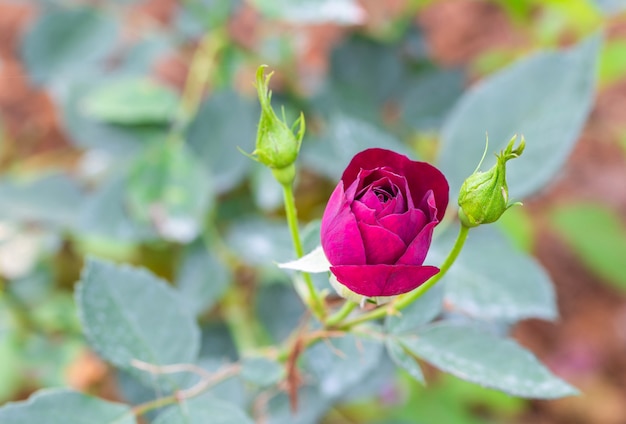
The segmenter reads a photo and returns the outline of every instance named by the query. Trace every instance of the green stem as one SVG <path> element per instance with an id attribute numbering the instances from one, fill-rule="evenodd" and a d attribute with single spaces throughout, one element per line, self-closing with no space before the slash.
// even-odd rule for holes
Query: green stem
<path id="1" fill-rule="evenodd" d="M 169 139 L 173 142 L 177 142 L 183 139 L 179 136 L 192 118 L 196 115 L 207 86 L 213 77 L 217 56 L 226 43 L 225 35 L 223 30 L 215 30 L 204 35 L 194 53 L 187 76 L 179 105 Z"/>
<path id="2" fill-rule="evenodd" d="M 344 320 L 354 309 L 357 305 L 357 303 L 347 300 L 346 300 L 341 309 L 331 316 L 326 320 L 326 326 L 330 328 L 336 325 Z"/>
<path id="3" fill-rule="evenodd" d="M 378 308 L 370 312 L 357 317 L 338 326 L 341 330 L 347 330 L 361 323 L 385 317 L 388 313 L 402 310 L 419 298 L 437 283 L 447 272 L 457 258 L 466 240 L 470 228 L 462 224 L 455 243 L 447 258 L 441 266 L 440 271 L 426 282 L 414 290 L 398 298 L 387 306 Z"/>
<path id="4" fill-rule="evenodd" d="M 243 356 L 264 344 L 263 332 L 258 323 L 251 314 L 251 309 L 247 303 L 247 296 L 245 290 L 235 281 L 230 287 L 221 302 L 224 319 L 230 331 L 239 354 Z"/>
<path id="5" fill-rule="evenodd" d="M 292 184 L 282 184 L 286 216 L 295 251 L 298 258 L 302 257 L 304 253 L 300 238 L 295 201 Z M 313 284 L 310 274 L 306 273 L 302 273 L 303 278 L 307 287 L 308 295 L 308 299 L 302 299 L 306 304 L 310 306 L 313 312 L 318 319 L 323 320 L 325 313 L 325 308 Z"/>

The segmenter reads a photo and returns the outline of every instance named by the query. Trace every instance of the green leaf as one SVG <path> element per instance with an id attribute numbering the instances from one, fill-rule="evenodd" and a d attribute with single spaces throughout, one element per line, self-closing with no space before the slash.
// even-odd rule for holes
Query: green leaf
<path id="1" fill-rule="evenodd" d="M 270 386 L 278 383 L 285 375 L 285 370 L 284 365 L 276 361 L 261 357 L 248 357 L 243 360 L 241 373 L 241 377 L 246 381 L 262 387 Z"/>
<path id="2" fill-rule="evenodd" d="M 314 250 L 302 257 L 293 261 L 278 264 L 278 268 L 296 270 L 309 273 L 315 273 L 328 272 L 331 264 L 328 261 L 321 246 L 317 246 Z"/>
<path id="3" fill-rule="evenodd" d="M 443 293 L 444 295 L 443 285 L 439 284 L 429 290 L 397 315 L 390 315 L 386 318 L 385 323 L 386 331 L 392 334 L 398 334 L 414 332 L 420 327 L 436 318 L 440 314 L 443 304 Z"/>
<path id="4" fill-rule="evenodd" d="M 76 210 L 81 208 L 83 200 L 83 195 L 78 184 L 67 176 L 62 174 L 51 174 L 40 178 L 27 180 L 9 179 L 0 180 L 0 218 L 21 223 L 41 223 L 66 228 L 73 228 L 75 224 Z"/>
<path id="5" fill-rule="evenodd" d="M 609 84 L 621 80 L 626 70 L 626 41 L 620 40 L 612 40 L 607 42 L 602 50 L 600 58 L 599 74 L 599 78 L 602 83 Z"/>
<path id="6" fill-rule="evenodd" d="M 119 266 L 97 259 L 89 259 L 82 273 L 76 296 L 81 320 L 85 334 L 90 344 L 98 354 L 111 363 L 121 368 L 134 371 L 132 360 L 138 360 L 159 366 L 182 363 L 193 363 L 197 357 L 200 343 L 200 332 L 190 311 L 185 307 L 178 293 L 165 282 L 144 269 L 127 266 Z M 160 380 L 171 382 L 170 376 L 158 377 L 141 373 L 148 382 Z"/>
<path id="7" fill-rule="evenodd" d="M 339 180 L 343 171 L 355 154 L 368 148 L 378 147 L 388 149 L 412 157 L 411 151 L 393 136 L 365 121 L 338 113 L 333 116 L 326 132 L 322 139 L 303 143 L 302 158 L 306 166 L 322 175 L 334 180 Z"/>
<path id="8" fill-rule="evenodd" d="M 22 58 L 32 79 L 38 83 L 43 83 L 58 77 L 70 78 L 76 71 L 93 68 L 96 63 L 103 60 L 111 51 L 117 36 L 117 25 L 111 17 L 103 14 L 93 8 L 85 7 L 52 10 L 48 13 L 41 13 L 40 17 L 25 35 L 21 47 Z"/>
<path id="9" fill-rule="evenodd" d="M 82 105 L 86 116 L 99 120 L 116 124 L 138 124 L 167 123 L 173 119 L 179 102 L 178 95 L 171 89 L 145 78 L 129 78 L 105 82 L 92 90 L 84 97 Z"/>
<path id="10" fill-rule="evenodd" d="M 242 410 L 231 404 L 223 401 L 212 398 L 210 395 L 206 395 L 184 401 L 175 407 L 171 407 L 157 417 L 153 424 L 237 424 L 253 424 L 253 422 Z"/>
<path id="11" fill-rule="evenodd" d="M 410 376 L 420 383 L 425 384 L 425 379 L 421 369 L 415 358 L 411 356 L 399 342 L 393 338 L 389 338 L 386 343 L 387 351 L 390 357 L 395 364 L 407 371 Z"/>
<path id="12" fill-rule="evenodd" d="M 325 398 L 335 399 L 347 393 L 370 375 L 378 365 L 381 358 L 383 346 L 380 342 L 348 334 L 342 337 L 330 339 L 327 343 L 319 343 L 308 349 L 304 354 L 306 362 L 318 381 L 320 392 Z"/>
<path id="13" fill-rule="evenodd" d="M 207 249 L 203 243 L 195 243 L 185 249 L 180 267 L 176 274 L 176 284 L 184 300 L 193 314 L 198 315 L 214 306 L 222 297 L 227 289 L 232 277 L 230 270 L 219 259 L 213 251 Z"/>
<path id="14" fill-rule="evenodd" d="M 403 120 L 414 129 L 423 131 L 438 130 L 450 110 L 460 96 L 463 90 L 464 74 L 456 70 L 441 70 L 435 69 L 421 72 L 414 77 L 400 95 L 400 109 Z"/>
<path id="15" fill-rule="evenodd" d="M 305 308 L 295 291 L 292 285 L 273 284 L 261 288 L 255 299 L 256 312 L 262 325 L 268 332 L 275 342 L 283 342 L 292 334 L 295 323 L 300 322 L 303 316 L 306 312 Z"/>
<path id="16" fill-rule="evenodd" d="M 530 398 L 551 399 L 578 394 L 577 390 L 553 375 L 530 353 L 511 340 L 501 339 L 474 326 L 451 323 L 440 323 L 423 328 L 415 336 L 405 335 L 398 339 L 412 353 L 444 371 L 471 382 L 487 387 L 497 389 L 515 396 Z"/>
<path id="17" fill-rule="evenodd" d="M 64 389 L 49 389 L 36 392 L 26 401 L 5 404 L 0 410 L 0 421 L 4 424 L 33 424 L 37 423 L 54 424 L 135 424 L 136 422 L 129 406 L 110 402 L 80 393 Z"/>
<path id="18" fill-rule="evenodd" d="M 149 225 L 135 222 L 130 216 L 126 206 L 125 197 L 127 186 L 124 178 L 114 177 L 107 181 L 86 199 L 85 204 L 79 215 L 79 223 L 80 235 L 92 238 L 104 239 L 110 242 L 121 243 L 136 243 L 157 238 L 156 234 Z"/>
<path id="19" fill-rule="evenodd" d="M 305 24 L 312 24 L 331 23 L 348 25 L 352 25 L 361 23 L 365 17 L 365 12 L 357 2 L 353 0 L 253 0 L 254 5 L 264 14 L 269 18 L 286 20 L 292 23 Z"/>
<path id="20" fill-rule="evenodd" d="M 626 228 L 619 215 L 603 206 L 594 204 L 576 204 L 561 207 L 552 211 L 549 219 L 560 235 L 569 245 L 579 257 L 586 267 L 609 283 L 622 290 L 626 291 L 626 274 L 623 267 L 626 263 Z"/>
<path id="21" fill-rule="evenodd" d="M 472 230 L 461 253 L 442 281 L 445 285 L 447 302 L 463 312 L 478 318 L 511 322 L 529 318 L 555 319 L 558 315 L 554 291 L 549 276 L 533 258 L 526 254 L 516 250 L 506 238 L 502 236 L 496 227 L 482 226 Z M 441 264 L 454 243 L 458 227 L 454 227 L 435 240 L 426 263 Z"/>
<path id="22" fill-rule="evenodd" d="M 160 145 L 137 160 L 129 173 L 127 197 L 131 213 L 140 221 L 153 223 L 163 238 L 172 241 L 187 243 L 197 237 L 201 231 L 206 214 L 212 203 L 212 188 L 209 180 L 209 176 L 184 144 L 168 142 Z"/>
<path id="23" fill-rule="evenodd" d="M 482 81 L 469 90 L 460 100 L 445 123 L 443 130 L 439 166 L 450 182 L 451 196 L 454 202 L 463 181 L 472 173 L 482 156 L 485 144 L 485 133 L 489 134 L 491 152 L 500 151 L 515 133 L 522 133 L 527 141 L 527 146 L 521 159 L 511 163 L 507 170 L 510 192 L 513 199 L 523 197 L 545 187 L 563 165 L 579 135 L 590 111 L 594 96 L 597 57 L 601 44 L 601 38 L 595 35 L 569 50 L 540 53 L 519 61 L 500 72 Z M 495 157 L 491 154 L 486 157 L 482 169 L 489 169 L 495 162 Z"/>
<path id="24" fill-rule="evenodd" d="M 253 169 L 250 176 L 250 185 L 252 190 L 252 194 L 256 205 L 262 210 L 266 212 L 271 212 L 279 209 L 283 204 L 283 193 L 281 185 L 277 182 L 269 168 L 257 162 L 258 163 L 253 164 Z"/>
<path id="25" fill-rule="evenodd" d="M 250 220 L 240 220 L 234 223 L 226 235 L 226 242 L 232 250 L 238 252 L 241 259 L 252 265 L 258 266 L 275 268 L 274 262 L 284 262 L 293 257 L 293 249 L 290 234 L 284 222 L 272 221 L 260 219 L 252 219 Z"/>
<path id="26" fill-rule="evenodd" d="M 259 112 L 258 105 L 230 90 L 213 93 L 201 106 L 187 133 L 187 141 L 191 150 L 197 154 L 199 159 L 204 162 L 213 175 L 214 190 L 218 193 L 223 193 L 229 191 L 241 182 L 252 165 L 252 161 L 240 152 L 237 147 L 248 153 L 254 149 Z"/>
<path id="27" fill-rule="evenodd" d="M 323 415 L 332 405 L 330 401 L 322 396 L 316 388 L 307 386 L 299 389 L 297 393 L 298 403 L 298 409 L 294 412 L 291 407 L 288 395 L 284 393 L 280 393 L 272 398 L 268 403 L 268 417 L 267 424 L 315 424 L 319 423 Z"/>
<path id="28" fill-rule="evenodd" d="M 114 125 L 93 119 L 86 115 L 83 105 L 86 94 L 97 88 L 102 79 L 93 82 L 93 77 L 87 80 L 73 81 L 69 86 L 65 95 L 61 98 L 63 118 L 65 128 L 70 136 L 70 141 L 75 145 L 83 149 L 94 149 L 99 158 L 104 159 L 104 164 L 110 164 L 113 156 L 116 165 L 123 164 L 131 159 L 138 153 L 153 145 L 163 143 L 167 135 L 167 128 L 163 125 Z"/>

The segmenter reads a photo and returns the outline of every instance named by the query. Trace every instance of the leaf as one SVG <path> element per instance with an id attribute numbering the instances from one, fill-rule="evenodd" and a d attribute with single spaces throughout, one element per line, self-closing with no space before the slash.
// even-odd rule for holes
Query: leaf
<path id="1" fill-rule="evenodd" d="M 333 404 L 321 395 L 316 388 L 307 386 L 299 389 L 297 394 L 298 400 L 298 408 L 296 412 L 291 409 L 290 402 L 287 394 L 281 393 L 271 399 L 268 404 L 267 410 L 268 419 L 266 424 L 318 424 L 326 412 Z"/>
<path id="2" fill-rule="evenodd" d="M 365 121 L 339 113 L 334 115 L 329 124 L 327 132 L 321 140 L 303 144 L 302 154 L 305 165 L 320 174 L 334 180 L 339 180 L 343 171 L 355 154 L 368 148 L 378 147 L 392 150 L 411 157 L 411 151 L 399 141 L 389 134 Z"/>
<path id="3" fill-rule="evenodd" d="M 85 334 L 92 348 L 101 356 L 114 365 L 124 369 L 137 371 L 132 364 L 133 359 L 159 366 L 182 363 L 193 363 L 197 357 L 200 343 L 200 332 L 190 312 L 185 307 L 178 293 L 164 281 L 156 277 L 144 269 L 127 266 L 119 266 L 97 259 L 89 259 L 82 273 L 76 296 L 80 316 Z M 164 384 L 173 380 L 170 376 L 158 377 L 142 374 L 148 381 L 159 380 Z"/>
<path id="4" fill-rule="evenodd" d="M 464 247 L 456 261 L 442 280 L 445 285 L 445 300 L 456 308 L 475 317 L 488 320 L 503 320 L 511 322 L 529 318 L 555 319 L 558 315 L 554 290 L 549 276 L 537 262 L 527 254 L 514 249 L 509 241 L 503 237 L 495 227 L 483 226 L 471 230 Z M 451 247 L 457 232 L 455 227 L 435 240 L 425 263 L 441 264 Z"/>
<path id="5" fill-rule="evenodd" d="M 178 95 L 171 89 L 145 78 L 127 78 L 105 82 L 93 89 L 84 97 L 82 105 L 86 116 L 99 120 L 116 124 L 136 124 L 167 123 L 173 119 L 179 102 Z"/>
<path id="6" fill-rule="evenodd" d="M 111 51 L 117 36 L 117 25 L 111 17 L 101 13 L 96 9 L 88 7 L 61 8 L 45 13 L 41 13 L 40 17 L 25 35 L 21 47 L 21 54 L 32 80 L 40 84 L 45 83 L 54 78 L 70 78 L 76 71 L 93 68 L 96 63 L 103 60 Z"/>
<path id="7" fill-rule="evenodd" d="M 278 264 L 278 268 L 296 270 L 309 273 L 317 273 L 328 272 L 331 265 L 328 261 L 321 246 L 317 246 L 314 250 L 302 257 L 293 261 Z"/>
<path id="8" fill-rule="evenodd" d="M 275 342 L 283 342 L 291 335 L 297 323 L 301 321 L 303 315 L 306 311 L 304 306 L 295 291 L 292 285 L 273 284 L 261 288 L 256 297 L 255 308 L 259 319 L 262 325 L 268 332 Z"/>
<path id="9" fill-rule="evenodd" d="M 277 384 L 280 380 L 284 378 L 285 372 L 284 366 L 281 363 L 261 357 L 249 357 L 243 359 L 242 365 L 241 376 L 244 380 L 258 386 L 265 387 Z"/>
<path id="10" fill-rule="evenodd" d="M 266 212 L 271 212 L 281 207 L 283 203 L 283 195 L 281 185 L 277 182 L 269 168 L 259 163 L 254 163 L 250 178 L 250 184 L 255 204 L 262 210 Z"/>
<path id="11" fill-rule="evenodd" d="M 380 360 L 383 346 L 380 342 L 355 336 L 350 333 L 340 338 L 333 338 L 322 343 L 317 344 L 307 350 L 304 354 L 306 362 L 318 381 L 321 394 L 328 399 L 335 399 L 346 394 L 370 375 L 377 366 Z"/>
<path id="12" fill-rule="evenodd" d="M 421 72 L 414 77 L 411 82 L 400 94 L 400 109 L 403 120 L 414 129 L 423 131 L 438 130 L 452 107 L 460 96 L 463 90 L 464 74 L 457 70 L 441 70 L 435 69 Z"/>
<path id="13" fill-rule="evenodd" d="M 483 331 L 475 326 L 450 323 L 440 323 L 423 328 L 414 336 L 402 336 L 399 340 L 409 351 L 440 369 L 471 382 L 503 391 L 509 394 L 527 398 L 552 399 L 567 396 L 576 395 L 578 391 L 552 374 L 530 353 L 511 340 L 501 339 Z"/>
<path id="14" fill-rule="evenodd" d="M 187 243 L 197 237 L 201 231 L 206 214 L 212 204 L 212 188 L 207 174 L 185 145 L 181 143 L 164 143 L 138 159 L 129 173 L 127 197 L 131 213 L 140 221 L 153 223 L 160 235 L 167 240 L 183 243 Z"/>
<path id="15" fill-rule="evenodd" d="M 596 73 L 596 63 L 601 42 L 600 36 L 593 36 L 573 48 L 562 51 L 540 53 L 519 61 L 500 72 L 482 81 L 465 93 L 449 116 L 443 127 L 439 166 L 448 179 L 453 202 L 463 182 L 472 172 L 480 160 L 484 149 L 485 133 L 489 134 L 490 152 L 500 151 L 515 133 L 522 133 L 528 142 L 523 156 L 508 166 L 507 174 L 511 198 L 521 198 L 545 187 L 563 165 L 580 133 L 592 106 Z M 488 170 L 495 162 L 495 156 L 489 153 L 481 169 Z"/>
<path id="16" fill-rule="evenodd" d="M 405 349 L 399 342 L 392 338 L 389 338 L 386 343 L 387 351 L 390 357 L 395 364 L 407 371 L 410 376 L 420 383 L 425 384 L 425 379 L 421 369 L 415 358 L 411 357 L 411 355 L 407 353 Z"/>
<path id="17" fill-rule="evenodd" d="M 83 105 L 85 96 L 90 92 L 96 89 L 105 77 L 101 77 L 94 81 L 94 77 L 90 75 L 88 79 L 72 80 L 65 93 L 58 100 L 62 106 L 63 122 L 72 143 L 83 149 L 93 149 L 91 155 L 97 154 L 109 161 L 113 161 L 111 157 L 115 158 L 115 165 L 124 164 L 132 160 L 135 155 L 154 145 L 163 143 L 167 136 L 167 127 L 163 125 L 114 125 L 93 119 L 86 115 Z"/>
<path id="18" fill-rule="evenodd" d="M 153 422 L 155 424 L 204 424 L 208 423 L 215 424 L 253 424 L 253 422 L 242 410 L 231 404 L 223 401 L 212 398 L 210 395 L 205 395 L 181 402 L 178 406 L 171 407 L 157 417 Z"/>
<path id="19" fill-rule="evenodd" d="M 190 148 L 207 167 L 212 172 L 214 189 L 218 194 L 227 192 L 239 184 L 245 177 L 252 164 L 251 160 L 238 151 L 238 147 L 247 152 L 253 151 L 259 114 L 258 105 L 242 97 L 233 91 L 228 90 L 214 93 L 202 104 L 195 118 L 190 125 L 187 134 L 187 142 Z"/>
<path id="20" fill-rule="evenodd" d="M 0 408 L 0 421 L 4 424 L 25 424 L 29 423 L 64 424 L 132 424 L 136 423 L 130 407 L 122 404 L 105 401 L 101 399 L 65 389 L 48 389 L 38 391 L 26 401 L 9 403 Z"/>
<path id="21" fill-rule="evenodd" d="M 228 287 L 232 277 L 229 270 L 216 256 L 214 252 L 207 249 L 203 243 L 195 243 L 186 248 L 183 254 L 182 262 L 176 274 L 176 284 L 184 300 L 193 314 L 198 315 L 214 306 L 222 297 Z"/>
<path id="22" fill-rule="evenodd" d="M 84 198 L 79 185 L 64 174 L 52 174 L 29 180 L 4 179 L 0 180 L 0 218 L 15 222 L 26 223 L 40 223 L 65 228 L 73 228 L 75 224 L 76 210 L 81 208 Z"/>
<path id="23" fill-rule="evenodd" d="M 440 314 L 443 304 L 443 296 L 444 292 L 442 284 L 439 284 L 429 290 L 419 298 L 404 309 L 397 315 L 389 315 L 385 321 L 385 325 L 386 331 L 392 334 L 398 334 L 414 332 L 419 328 L 431 321 Z"/>
<path id="24" fill-rule="evenodd" d="M 98 238 L 117 243 L 137 243 L 141 241 L 157 239 L 157 235 L 148 225 L 135 222 L 129 215 L 125 202 L 126 183 L 124 178 L 114 177 L 107 181 L 86 199 L 85 204 L 78 214 L 79 230 L 81 236 Z"/>
<path id="25" fill-rule="evenodd" d="M 365 12 L 357 2 L 353 0 L 253 0 L 254 5 L 264 14 L 269 18 L 282 19 L 292 23 L 305 24 L 312 24 L 331 23 L 347 25 L 352 25 L 362 23 L 366 16 Z"/>
<path id="26" fill-rule="evenodd" d="M 596 274 L 619 289 L 626 291 L 626 275 L 623 270 L 626 263 L 626 227 L 623 223 L 620 216 L 605 207 L 594 204 L 572 204 L 555 209 L 550 214 L 550 221 L 560 235 L 574 251 L 584 264 L 588 268 Z"/>
<path id="27" fill-rule="evenodd" d="M 293 249 L 290 234 L 284 222 L 272 221 L 260 219 L 252 219 L 248 220 L 240 220 L 234 223 L 228 231 L 226 235 L 226 242 L 232 250 L 238 252 L 242 260 L 256 266 L 271 266 L 275 269 L 271 262 L 283 262 L 293 257 Z"/>

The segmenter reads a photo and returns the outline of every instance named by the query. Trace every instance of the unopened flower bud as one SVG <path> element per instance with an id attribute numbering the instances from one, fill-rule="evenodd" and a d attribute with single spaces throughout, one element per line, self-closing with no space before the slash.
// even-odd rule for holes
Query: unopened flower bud
<path id="1" fill-rule="evenodd" d="M 256 86 L 261 107 L 261 115 L 258 127 L 256 143 L 256 147 L 251 156 L 254 159 L 270 168 L 281 184 L 290 184 L 295 176 L 295 170 L 291 169 L 297 158 L 300 148 L 305 129 L 305 122 L 302 113 L 291 128 L 287 125 L 283 109 L 283 121 L 277 117 L 271 105 L 271 93 L 268 86 L 272 73 L 264 77 L 264 69 L 267 65 L 263 65 L 258 68 L 256 76 Z M 293 132 L 298 127 L 297 133 Z"/>
<path id="2" fill-rule="evenodd" d="M 496 155 L 498 161 L 488 172 L 481 172 L 477 170 L 465 180 L 460 190 L 458 202 L 460 207 L 459 217 L 463 225 L 472 227 L 497 221 L 508 208 L 519 203 L 509 204 L 509 197 L 506 179 L 506 162 L 521 155 L 525 147 L 525 140 L 522 135 L 520 145 L 515 149 L 512 149 L 517 139 L 517 134 L 510 141 L 506 148 Z"/>

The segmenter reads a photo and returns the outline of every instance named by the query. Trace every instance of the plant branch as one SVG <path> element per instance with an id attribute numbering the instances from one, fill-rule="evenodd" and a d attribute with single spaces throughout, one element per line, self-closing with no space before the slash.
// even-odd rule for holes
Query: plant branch
<path id="1" fill-rule="evenodd" d="M 285 209 L 286 216 L 294 247 L 297 257 L 300 258 L 304 255 L 302 244 L 300 238 L 295 201 L 292 184 L 282 184 L 283 190 Z M 308 298 L 303 298 L 303 300 L 311 309 L 314 314 L 318 319 L 323 320 L 325 316 L 325 307 L 316 290 L 313 284 L 310 274 L 302 272 L 302 275 L 308 291 Z"/>
<path id="2" fill-rule="evenodd" d="M 438 273 L 416 289 L 404 295 L 400 296 L 395 300 L 384 307 L 378 308 L 368 313 L 366 313 L 342 324 L 337 325 L 337 329 L 348 330 L 353 327 L 364 322 L 382 318 L 386 316 L 397 312 L 407 307 L 435 285 L 447 272 L 457 258 L 467 238 L 469 227 L 461 224 L 460 230 L 455 243 L 441 267 Z"/>
<path id="3" fill-rule="evenodd" d="M 199 382 L 187 389 L 180 390 L 171 395 L 152 400 L 136 406 L 132 409 L 132 413 L 136 416 L 142 415 L 150 411 L 188 399 L 198 396 L 212 386 L 235 375 L 240 372 L 241 366 L 236 363 L 230 364 L 215 373 L 210 373 L 197 365 L 191 364 L 177 364 L 161 366 L 151 364 L 138 360 L 133 359 L 130 364 L 139 369 L 155 374 L 167 374 L 185 372 L 195 373 L 201 377 Z"/>

